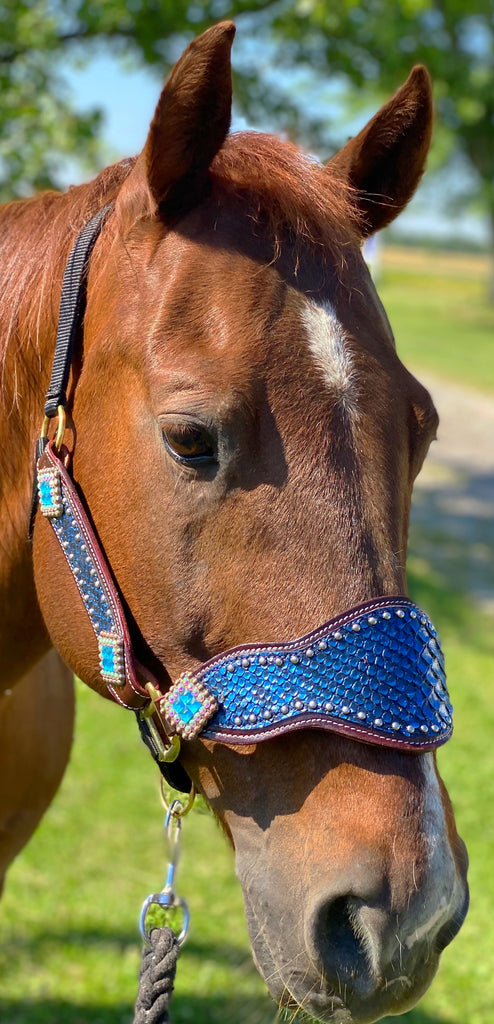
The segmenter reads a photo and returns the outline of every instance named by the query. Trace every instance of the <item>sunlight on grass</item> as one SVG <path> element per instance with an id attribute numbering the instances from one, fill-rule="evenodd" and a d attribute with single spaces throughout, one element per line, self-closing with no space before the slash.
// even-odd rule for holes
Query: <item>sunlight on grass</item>
<path id="1" fill-rule="evenodd" d="M 409 262 L 393 256 L 394 251 L 391 247 L 386 253 L 383 273 L 378 285 L 378 290 L 393 329 L 400 358 L 410 367 L 432 371 L 442 377 L 494 392 L 494 305 L 487 301 L 487 267 L 480 263 L 478 273 L 472 257 L 474 272 L 468 276 L 463 270 L 461 276 L 449 271 L 434 272 L 434 255 L 426 254 L 422 261 L 417 258 Z M 450 261 L 454 268 L 454 256 Z M 457 257 L 463 261 L 469 257 Z"/>

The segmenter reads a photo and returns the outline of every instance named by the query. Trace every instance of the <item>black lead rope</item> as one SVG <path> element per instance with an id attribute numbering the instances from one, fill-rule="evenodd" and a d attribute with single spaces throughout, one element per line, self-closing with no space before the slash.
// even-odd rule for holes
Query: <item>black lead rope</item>
<path id="1" fill-rule="evenodd" d="M 138 997 L 135 1006 L 133 1024 L 169 1024 L 169 1006 L 172 994 L 179 951 L 179 944 L 173 931 L 168 927 L 152 929 L 150 936 L 150 947 L 144 950 L 141 963 Z"/>

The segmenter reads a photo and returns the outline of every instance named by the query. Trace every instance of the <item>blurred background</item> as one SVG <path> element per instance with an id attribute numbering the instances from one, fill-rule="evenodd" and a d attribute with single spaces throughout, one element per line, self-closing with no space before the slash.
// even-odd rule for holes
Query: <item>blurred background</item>
<path id="1" fill-rule="evenodd" d="M 442 417 L 438 440 L 415 487 L 408 562 L 411 595 L 430 612 L 442 635 L 456 716 L 455 737 L 439 755 L 440 768 L 452 796 L 460 831 L 471 853 L 472 908 L 460 935 L 445 952 L 437 979 L 417 1009 L 393 1021 L 423 1024 L 492 1024 L 494 1000 L 494 825 L 491 800 L 494 763 L 494 0 L 190 0 L 0 0 L 0 198 L 6 201 L 46 187 L 64 187 L 90 178 L 101 166 L 141 150 L 163 80 L 187 42 L 213 22 L 231 17 L 238 27 L 233 53 L 235 106 L 233 127 L 283 132 L 325 161 L 359 129 L 420 62 L 428 67 L 433 80 L 437 119 L 428 171 L 416 197 L 400 220 L 367 247 L 365 252 L 392 324 L 401 358 L 429 386 Z M 140 955 L 135 923 L 143 897 L 162 885 L 165 864 L 155 771 L 136 738 L 134 722 L 80 685 L 77 735 L 72 760 L 62 788 L 37 834 L 10 871 L 0 910 L 0 1022 L 9 1024 L 130 1024 Z M 252 965 L 232 856 L 204 807 L 186 821 L 179 889 L 192 909 L 192 935 L 180 960 L 173 1012 L 174 1024 L 273 1024 L 279 1017 Z"/>

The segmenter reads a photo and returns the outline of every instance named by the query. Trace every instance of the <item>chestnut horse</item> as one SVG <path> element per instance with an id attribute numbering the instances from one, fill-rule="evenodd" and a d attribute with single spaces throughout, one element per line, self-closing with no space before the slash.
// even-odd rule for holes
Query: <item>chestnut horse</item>
<path id="1" fill-rule="evenodd" d="M 142 155 L 105 171 L 89 185 L 10 204 L 1 212 L 1 494 L 0 519 L 2 800 L 0 807 L 1 872 L 27 840 L 57 788 L 69 755 L 74 714 L 69 669 L 106 696 L 93 630 L 49 520 L 37 512 L 33 547 L 28 543 L 33 457 L 53 355 L 63 270 L 73 241 L 84 224 L 106 204 L 113 204 L 90 258 L 82 354 L 72 371 L 68 405 L 77 432 L 71 466 L 121 594 L 138 660 L 166 688 L 167 680 L 238 644 L 301 636 L 355 604 L 406 593 L 405 563 L 411 490 L 438 422 L 430 396 L 398 359 L 390 327 L 361 256 L 362 240 L 394 219 L 410 198 L 423 171 L 431 133 L 431 90 L 426 70 L 416 67 L 400 90 L 325 167 L 275 137 L 250 132 L 230 134 L 232 24 L 212 27 L 186 49 L 163 89 Z M 440 952 L 460 928 L 467 907 L 466 854 L 432 753 L 372 745 L 325 729 L 306 728 L 245 745 L 195 738 L 182 743 L 181 763 L 212 808 L 232 842 L 256 964 L 280 1005 L 301 1007 L 321 1021 L 360 1024 L 405 1011 L 423 994 L 437 969 Z"/>

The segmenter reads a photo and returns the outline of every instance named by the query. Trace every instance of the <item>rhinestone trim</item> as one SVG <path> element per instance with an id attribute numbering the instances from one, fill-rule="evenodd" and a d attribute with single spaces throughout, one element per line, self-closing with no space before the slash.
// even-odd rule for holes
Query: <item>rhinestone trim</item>
<path id="1" fill-rule="evenodd" d="M 218 704 L 213 694 L 193 676 L 190 677 L 184 672 L 160 702 L 159 707 L 160 712 L 166 719 L 173 731 L 187 739 L 191 739 L 198 735 L 218 709 Z"/>
<path id="2" fill-rule="evenodd" d="M 55 467 L 47 467 L 38 471 L 38 492 L 40 509 L 45 517 L 59 519 L 63 514 L 63 505 L 60 475 Z"/>

